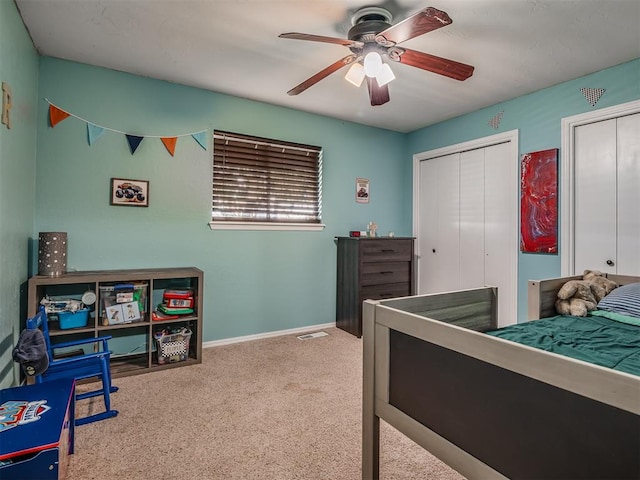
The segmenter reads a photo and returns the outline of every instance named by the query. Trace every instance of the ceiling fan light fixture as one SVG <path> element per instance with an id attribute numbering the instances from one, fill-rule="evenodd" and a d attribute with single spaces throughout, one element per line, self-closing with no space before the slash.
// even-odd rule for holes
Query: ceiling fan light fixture
<path id="1" fill-rule="evenodd" d="M 352 84 L 357 87 L 361 85 L 364 79 L 365 75 L 364 69 L 363 65 L 359 62 L 354 62 L 347 72 L 345 79 Z"/>
<path id="2" fill-rule="evenodd" d="M 381 67 L 379 72 L 376 76 L 376 79 L 379 86 L 383 86 L 389 83 L 396 78 L 394 74 L 389 65 L 385 63 Z"/>
<path id="3" fill-rule="evenodd" d="M 366 54 L 364 58 L 364 72 L 366 76 L 373 78 L 377 77 L 380 72 L 382 68 L 382 59 L 379 53 L 373 51 Z"/>

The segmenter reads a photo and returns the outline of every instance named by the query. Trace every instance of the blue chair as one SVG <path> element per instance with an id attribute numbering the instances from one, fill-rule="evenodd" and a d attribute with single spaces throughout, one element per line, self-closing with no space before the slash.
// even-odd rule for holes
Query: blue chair
<path id="1" fill-rule="evenodd" d="M 110 394 L 117 391 L 118 387 L 112 386 L 111 382 L 110 359 L 110 352 L 108 348 L 108 341 L 112 336 L 96 337 L 61 343 L 52 345 L 50 340 L 46 309 L 42 305 L 37 314 L 32 318 L 27 320 L 26 329 L 40 328 L 45 339 L 49 361 L 49 366 L 44 373 L 35 377 L 36 384 L 62 378 L 74 378 L 78 380 L 87 379 L 96 377 L 101 380 L 101 389 L 76 394 L 76 401 L 102 395 L 104 396 L 105 411 L 85 417 L 75 419 L 75 425 L 81 425 L 96 421 L 114 417 L 118 414 L 117 410 L 111 409 Z M 97 347 L 98 351 L 81 354 L 58 359 L 54 359 L 54 350 L 58 349 L 84 345 L 94 344 L 93 350 Z"/>

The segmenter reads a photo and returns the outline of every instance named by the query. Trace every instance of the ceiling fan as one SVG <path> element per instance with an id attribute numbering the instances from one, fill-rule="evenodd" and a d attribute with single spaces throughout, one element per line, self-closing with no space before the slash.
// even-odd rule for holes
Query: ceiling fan
<path id="1" fill-rule="evenodd" d="M 388 84 L 395 77 L 388 64 L 382 62 L 383 56 L 392 61 L 415 67 L 462 81 L 470 77 L 474 70 L 473 66 L 398 46 L 402 42 L 451 24 L 452 20 L 447 13 L 431 7 L 426 8 L 394 25 L 391 24 L 392 16 L 389 11 L 381 7 L 363 7 L 352 16 L 352 26 L 348 32 L 346 39 L 292 32 L 280 34 L 279 38 L 284 38 L 338 44 L 348 47 L 352 53 L 339 60 L 306 80 L 287 92 L 290 96 L 299 94 L 334 72 L 347 65 L 351 66 L 345 78 L 358 87 L 366 77 L 372 107 L 384 104 L 390 100 Z"/>

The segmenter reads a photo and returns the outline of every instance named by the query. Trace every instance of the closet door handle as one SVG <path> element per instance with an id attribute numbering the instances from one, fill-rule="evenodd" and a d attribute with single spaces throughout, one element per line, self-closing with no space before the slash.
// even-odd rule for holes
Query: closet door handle
<path id="1" fill-rule="evenodd" d="M 611 267 L 615 265 L 614 261 L 613 261 L 609 259 L 609 260 L 606 261 L 606 264 Z"/>

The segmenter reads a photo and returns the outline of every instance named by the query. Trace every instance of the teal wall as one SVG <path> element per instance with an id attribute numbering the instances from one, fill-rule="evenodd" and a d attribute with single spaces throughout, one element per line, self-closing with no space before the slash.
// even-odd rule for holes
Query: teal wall
<path id="1" fill-rule="evenodd" d="M 399 235 L 410 235 L 412 225 L 397 213 L 404 211 L 407 166 L 403 152 L 405 135 L 197 89 L 47 57 L 40 59 L 36 216 L 35 231 L 68 231 L 68 268 L 77 270 L 183 266 L 197 266 L 205 272 L 204 309 L 204 341 L 208 341 L 331 322 L 335 321 L 336 260 L 335 236 L 347 234 L 351 229 L 363 229 L 371 219 L 377 222 L 381 232 L 393 231 Z M 323 222 L 327 225 L 323 232 L 255 231 L 212 231 L 208 226 L 211 210 L 212 154 L 211 140 L 206 152 L 190 137 L 179 138 L 175 157 L 171 157 L 158 138 L 146 138 L 133 156 L 123 134 L 108 131 L 91 147 L 87 142 L 86 122 L 70 117 L 51 129 L 48 125 L 48 104 L 45 99 L 83 119 L 108 128 L 139 135 L 176 135 L 208 129 L 218 129 L 282 140 L 317 145 L 323 147 Z M 149 208 L 109 206 L 109 179 L 115 177 L 150 180 Z M 371 203 L 355 204 L 355 177 L 371 179 Z"/>
<path id="2" fill-rule="evenodd" d="M 640 99 L 640 58 L 632 61 L 502 103 L 413 132 L 407 136 L 407 162 L 414 154 L 508 131 L 519 129 L 519 154 L 553 148 L 561 148 L 561 118 L 567 117 Z M 527 280 L 560 276 L 560 251 L 558 255 L 518 254 L 518 321 L 526 320 L 526 304 Z M 605 88 L 605 92 L 593 108 L 579 90 L 583 87 L 592 88 Z M 489 119 L 504 111 L 499 127 L 496 131 L 488 123 Z"/>
<path id="3" fill-rule="evenodd" d="M 21 316 L 21 286 L 28 279 L 29 239 L 32 234 L 34 221 L 35 175 L 38 58 L 13 1 L 0 0 L 0 82 L 4 82 L 10 86 L 13 98 L 13 107 L 11 111 L 11 129 L 0 123 L 0 388 L 9 386 L 17 381 L 17 365 L 12 361 L 11 352 L 19 332 L 19 320 Z"/>
<path id="4" fill-rule="evenodd" d="M 335 237 L 354 229 L 363 229 L 371 219 L 377 222 L 382 233 L 411 234 L 412 210 L 412 156 L 416 153 L 519 128 L 521 153 L 560 146 L 560 118 L 640 98 L 640 59 L 404 135 L 189 87 L 47 57 L 38 57 L 12 1 L 0 0 L 0 79 L 13 86 L 13 129 L 0 128 L 0 387 L 13 382 L 15 369 L 9 353 L 19 329 L 21 286 L 34 271 L 37 232 L 55 230 L 69 232 L 69 270 L 163 267 L 194 265 L 205 271 L 204 341 L 216 340 L 331 322 L 335 320 Z M 323 218 L 326 228 L 323 232 L 210 231 L 212 148 L 210 138 L 206 152 L 190 137 L 179 138 L 175 157 L 170 156 L 158 138 L 146 138 L 132 156 L 123 134 L 109 131 L 92 146 L 88 145 L 84 120 L 113 129 L 139 135 L 178 135 L 213 128 L 324 147 Z M 109 180 L 112 176 L 150 180 L 150 208 L 109 206 Z M 526 299 L 524 288 L 527 279 L 556 276 L 560 271 L 559 256 L 519 255 L 519 318 L 524 318 Z M 355 177 L 371 179 L 371 204 L 356 204 L 354 200 Z M 51 129 L 48 125 L 48 105 L 45 98 L 75 115 Z M 583 86 L 608 89 L 595 107 L 590 107 L 578 89 Z M 486 122 L 501 110 L 504 117 L 497 132 Z"/>

